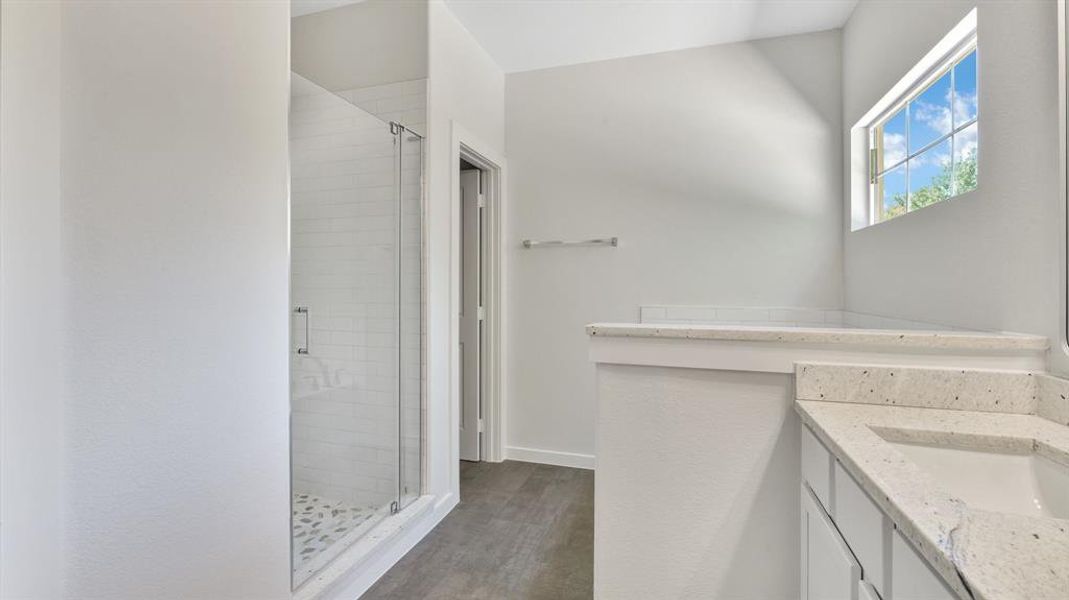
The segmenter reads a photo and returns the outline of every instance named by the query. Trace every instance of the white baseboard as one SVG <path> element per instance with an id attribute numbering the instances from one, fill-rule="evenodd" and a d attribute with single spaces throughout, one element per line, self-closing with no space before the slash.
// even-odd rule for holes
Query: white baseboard
<path id="1" fill-rule="evenodd" d="M 507 447 L 505 453 L 508 460 L 537 463 L 593 470 L 595 470 L 595 455 L 555 451 L 520 447 Z"/>

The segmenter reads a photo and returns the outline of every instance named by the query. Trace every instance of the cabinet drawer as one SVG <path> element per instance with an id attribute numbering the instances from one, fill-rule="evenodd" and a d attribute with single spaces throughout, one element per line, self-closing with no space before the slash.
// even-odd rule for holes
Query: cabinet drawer
<path id="1" fill-rule="evenodd" d="M 956 596 L 903 536 L 896 528 L 893 534 L 892 544 L 891 579 L 892 600 L 956 600 Z"/>
<path id="2" fill-rule="evenodd" d="M 803 483 L 801 487 L 802 522 L 801 539 L 801 600 L 819 600 L 852 599 L 861 576 L 861 569 L 828 516 L 807 485 Z"/>
<path id="3" fill-rule="evenodd" d="M 832 469 L 833 461 L 832 455 L 828 451 L 807 426 L 802 425 L 801 446 L 801 459 L 802 477 L 827 512 L 832 513 L 831 496 Z"/>
<path id="4" fill-rule="evenodd" d="M 834 475 L 833 479 L 835 510 L 834 521 L 841 534 L 861 565 L 863 576 L 882 597 L 888 597 L 887 577 L 890 567 L 890 540 L 892 528 L 891 521 L 861 488 L 837 461 L 834 466 Z"/>

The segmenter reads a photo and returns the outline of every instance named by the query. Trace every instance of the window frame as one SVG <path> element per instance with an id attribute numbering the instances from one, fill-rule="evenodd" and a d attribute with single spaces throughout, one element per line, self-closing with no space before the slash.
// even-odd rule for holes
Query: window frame
<path id="1" fill-rule="evenodd" d="M 979 90 L 981 86 L 979 62 L 980 53 L 976 31 L 974 27 L 969 35 L 956 44 L 937 61 L 935 65 L 916 78 L 900 96 L 874 118 L 866 128 L 867 157 L 869 225 L 875 225 L 912 212 L 908 162 L 921 155 L 949 139 L 951 144 L 951 160 L 954 161 L 954 136 L 971 126 L 977 125 L 979 139 Z M 976 51 L 977 70 L 976 74 L 977 104 L 976 116 L 960 125 L 952 124 L 952 129 L 914 152 L 909 152 L 910 104 L 949 72 L 951 79 L 951 111 L 954 111 L 954 99 L 957 93 L 954 68 L 969 55 Z M 876 167 L 882 163 L 882 127 L 903 108 L 905 112 L 906 150 L 904 159 L 881 170 Z M 882 176 L 902 166 L 906 166 L 906 211 L 900 215 L 884 219 Z M 948 199 L 961 195 L 955 190 Z"/>

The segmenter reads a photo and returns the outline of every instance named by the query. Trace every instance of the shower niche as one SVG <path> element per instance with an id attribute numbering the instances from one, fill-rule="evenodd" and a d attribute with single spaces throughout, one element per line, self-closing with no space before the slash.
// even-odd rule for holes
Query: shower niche
<path id="1" fill-rule="evenodd" d="M 290 110 L 291 386 L 292 562 L 295 589 L 382 523 L 420 496 L 422 472 L 423 320 L 423 138 L 420 133 L 425 117 L 426 80 L 333 93 L 293 73 Z"/>

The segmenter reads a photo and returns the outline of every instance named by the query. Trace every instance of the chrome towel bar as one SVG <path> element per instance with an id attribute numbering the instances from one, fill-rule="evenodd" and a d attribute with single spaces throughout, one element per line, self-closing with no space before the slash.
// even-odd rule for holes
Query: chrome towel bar
<path id="1" fill-rule="evenodd" d="M 618 237 L 612 237 L 610 238 L 601 238 L 582 240 L 549 240 L 539 241 L 527 239 L 522 242 L 523 247 L 528 249 L 538 247 L 565 246 L 609 246 L 614 247 L 618 246 Z"/>

